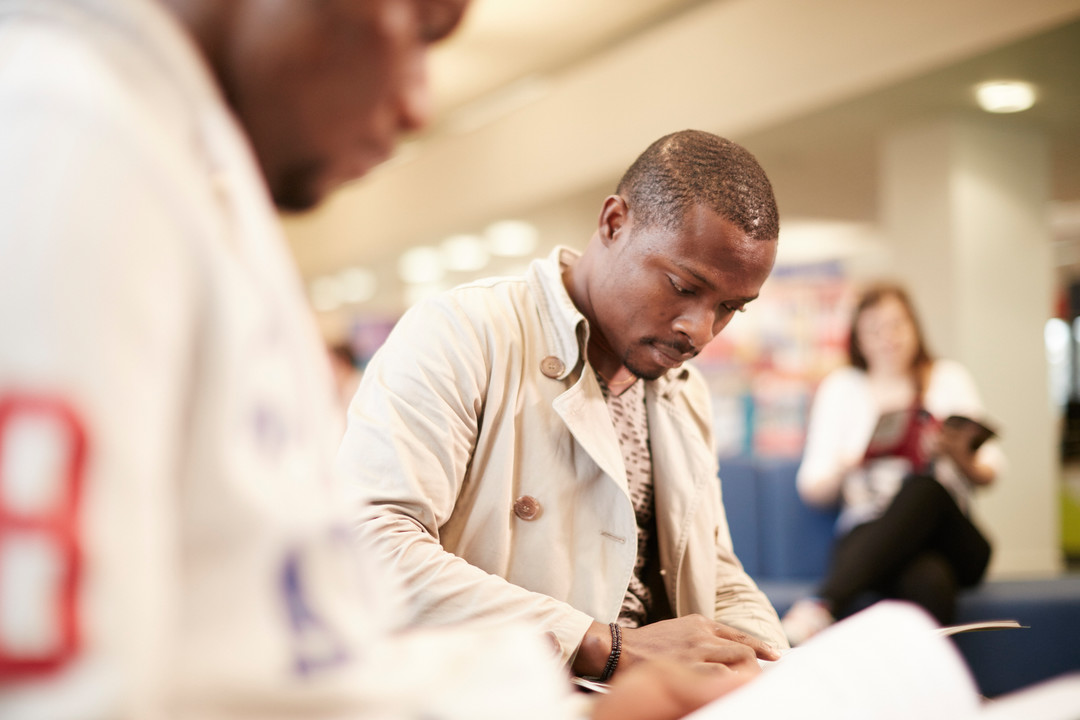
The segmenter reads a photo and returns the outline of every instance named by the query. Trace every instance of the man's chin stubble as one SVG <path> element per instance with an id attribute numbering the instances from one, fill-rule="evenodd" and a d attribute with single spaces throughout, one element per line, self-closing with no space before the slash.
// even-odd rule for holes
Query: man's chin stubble
<path id="1" fill-rule="evenodd" d="M 623 357 L 623 364 L 630 373 L 636 377 L 648 381 L 656 380 L 667 371 L 662 368 L 658 370 L 649 372 L 644 370 L 630 359 L 629 352 Z"/>
<path id="2" fill-rule="evenodd" d="M 318 176 L 314 164 L 299 165 L 278 174 L 277 178 L 269 183 L 273 200 L 278 209 L 288 213 L 300 213 L 312 210 L 322 201 L 324 193 L 318 189 L 318 184 L 315 180 Z"/>

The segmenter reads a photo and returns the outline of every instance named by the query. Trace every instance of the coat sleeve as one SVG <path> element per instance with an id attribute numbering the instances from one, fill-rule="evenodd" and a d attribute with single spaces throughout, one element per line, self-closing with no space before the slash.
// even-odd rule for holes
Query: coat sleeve
<path id="1" fill-rule="evenodd" d="M 738 629 L 773 644 L 778 648 L 788 648 L 788 642 L 780 624 L 779 617 L 769 600 L 745 571 L 733 550 L 726 520 L 721 507 L 721 525 L 717 534 L 717 573 L 715 609 L 714 617 L 717 621 Z"/>
<path id="2" fill-rule="evenodd" d="M 779 648 L 788 648 L 788 642 L 780 624 L 779 618 L 770 601 L 744 569 L 734 550 L 719 483 L 717 481 L 715 498 L 717 523 L 715 531 L 716 559 L 717 574 L 714 617 L 717 621 L 744 631 L 761 639 L 772 643 Z"/>
<path id="3" fill-rule="evenodd" d="M 722 497 L 715 446 L 713 438 L 711 403 L 708 388 L 699 374 L 688 369 L 688 381 L 682 393 L 686 411 L 685 435 L 681 441 L 690 443 L 687 454 L 701 457 L 701 463 L 693 473 L 702 472 L 707 473 L 705 500 L 707 512 L 696 513 L 696 517 L 709 521 L 691 531 L 703 548 L 713 547 L 716 568 L 713 616 L 716 621 L 748 633 L 782 648 L 789 647 L 777 614 L 768 599 L 745 570 L 735 553 Z"/>
<path id="4" fill-rule="evenodd" d="M 471 317 L 447 295 L 415 307 L 405 314 L 370 362 L 349 409 L 347 430 L 338 455 L 338 469 L 347 481 L 354 501 L 358 542 L 363 552 L 371 553 L 397 570 L 407 593 L 412 622 L 428 625 L 445 625 L 463 621 L 500 623 L 518 619 L 555 635 L 565 661 L 571 658 L 593 618 L 560 601 L 522 588 L 474 566 L 441 547 L 440 530 L 452 514 L 468 470 L 483 417 L 491 349 L 490 329 Z"/>

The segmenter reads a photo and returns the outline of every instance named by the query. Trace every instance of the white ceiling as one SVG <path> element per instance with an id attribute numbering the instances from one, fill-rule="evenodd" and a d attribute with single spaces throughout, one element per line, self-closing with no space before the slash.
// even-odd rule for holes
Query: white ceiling
<path id="1" fill-rule="evenodd" d="M 927 118 L 974 113 L 970 85 L 999 75 L 1033 80 L 1042 92 L 1036 108 L 1001 121 L 1034 127 L 1050 136 L 1053 155 L 1052 195 L 1057 201 L 1080 204 L 1080 0 L 814 0 L 475 0 L 461 31 L 434 53 L 431 70 L 437 110 L 432 128 L 405 144 L 398 157 L 363 180 L 342 189 L 317 212 L 285 221 L 301 269 L 308 281 L 347 266 L 367 266 L 379 276 L 379 296 L 364 308 L 398 311 L 405 302 L 394 271 L 398 253 L 410 245 L 434 244 L 452 233 L 481 231 L 492 220 L 519 216 L 539 225 L 544 239 L 540 252 L 555 243 L 581 246 L 588 238 L 599 202 L 625 166 L 652 138 L 683 127 L 699 127 L 733 137 L 753 150 L 774 180 L 784 220 L 875 221 L 876 142 L 890 127 Z M 506 264 L 486 268 L 481 275 L 512 269 Z"/>
<path id="2" fill-rule="evenodd" d="M 556 73 L 702 1 L 696 0 L 474 0 L 457 32 L 433 51 L 430 75 L 436 107 L 436 125 L 447 121 L 453 111 L 494 91 L 535 75 Z"/>

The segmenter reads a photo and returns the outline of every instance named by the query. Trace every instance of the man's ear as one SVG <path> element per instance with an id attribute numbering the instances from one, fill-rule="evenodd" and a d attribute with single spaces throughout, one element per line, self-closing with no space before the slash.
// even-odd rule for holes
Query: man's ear
<path id="1" fill-rule="evenodd" d="M 625 200 L 620 195 L 611 195 L 604 200 L 598 222 L 598 233 L 601 240 L 605 245 L 610 245 L 616 240 L 618 235 L 628 221 L 629 208 Z"/>

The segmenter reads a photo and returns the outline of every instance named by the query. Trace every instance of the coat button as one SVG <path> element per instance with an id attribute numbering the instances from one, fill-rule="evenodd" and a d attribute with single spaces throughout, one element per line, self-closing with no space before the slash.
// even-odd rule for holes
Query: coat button
<path id="1" fill-rule="evenodd" d="M 557 378 L 563 373 L 565 368 L 564 364 L 558 357 L 552 356 L 547 356 L 541 361 L 540 366 L 542 373 L 549 378 Z"/>
<path id="2" fill-rule="evenodd" d="M 528 521 L 535 519 L 540 515 L 542 509 L 538 500 L 532 496 L 524 495 L 515 500 L 513 507 L 514 514 L 520 519 Z"/>

